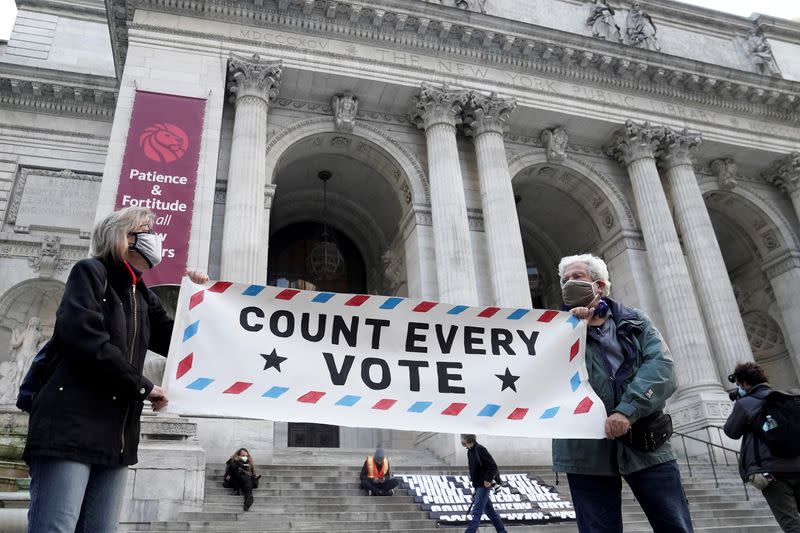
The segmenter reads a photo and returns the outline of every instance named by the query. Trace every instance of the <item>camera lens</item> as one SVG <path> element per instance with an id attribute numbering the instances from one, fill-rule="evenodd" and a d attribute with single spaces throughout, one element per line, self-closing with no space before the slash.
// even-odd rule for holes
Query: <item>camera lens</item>
<path id="1" fill-rule="evenodd" d="M 740 396 L 739 395 L 738 390 L 734 390 L 729 392 L 729 399 L 732 401 L 736 401 L 738 400 Z"/>
<path id="2" fill-rule="evenodd" d="M 736 382 L 736 378 L 735 374 L 729 374 L 727 378 L 730 383 L 734 383 Z"/>

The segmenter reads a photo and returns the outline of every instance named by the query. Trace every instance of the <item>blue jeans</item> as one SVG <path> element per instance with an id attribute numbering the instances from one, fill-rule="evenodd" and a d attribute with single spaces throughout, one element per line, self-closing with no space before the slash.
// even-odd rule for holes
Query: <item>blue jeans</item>
<path id="1" fill-rule="evenodd" d="M 693 533 L 693 529 L 687 501 L 682 487 L 679 470 L 675 461 L 671 461 L 623 476 L 634 494 L 655 533 Z M 575 474 L 567 474 L 580 533 L 619 533 L 623 532 L 622 513 L 621 476 L 602 476 Z"/>
<path id="2" fill-rule="evenodd" d="M 485 512 L 498 533 L 507 533 L 505 528 L 499 515 L 495 510 L 490 500 L 491 489 L 481 487 L 474 490 L 476 491 L 473 499 L 472 518 L 464 533 L 475 533 L 479 527 L 482 516 Z"/>
<path id="3" fill-rule="evenodd" d="M 116 533 L 126 485 L 128 468 L 124 466 L 107 467 L 50 457 L 33 457 L 30 463 L 31 484 L 30 489 L 30 504 L 28 514 L 28 533 Z"/>

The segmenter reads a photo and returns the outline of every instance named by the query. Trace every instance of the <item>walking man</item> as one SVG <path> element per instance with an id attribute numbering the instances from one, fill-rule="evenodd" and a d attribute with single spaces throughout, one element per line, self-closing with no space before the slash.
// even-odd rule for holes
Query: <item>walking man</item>
<path id="1" fill-rule="evenodd" d="M 472 518 L 464 533 L 475 533 L 478 529 L 482 515 L 486 514 L 498 533 L 506 533 L 505 526 L 490 500 L 491 489 L 494 484 L 499 481 L 499 472 L 496 463 L 488 450 L 477 442 L 475 434 L 461 434 L 461 443 L 467 450 L 467 454 L 470 477 L 475 491 L 472 508 Z"/>

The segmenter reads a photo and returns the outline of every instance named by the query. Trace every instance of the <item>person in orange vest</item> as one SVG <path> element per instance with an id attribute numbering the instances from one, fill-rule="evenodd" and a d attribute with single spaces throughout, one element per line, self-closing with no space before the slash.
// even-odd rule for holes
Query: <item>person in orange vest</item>
<path id="1" fill-rule="evenodd" d="M 399 480 L 391 478 L 389 460 L 386 458 L 382 449 L 378 448 L 372 456 L 368 456 L 365 461 L 360 474 L 361 489 L 362 488 L 368 491 L 368 495 L 383 496 L 390 496 L 394 494 L 394 488 L 399 484 Z"/>

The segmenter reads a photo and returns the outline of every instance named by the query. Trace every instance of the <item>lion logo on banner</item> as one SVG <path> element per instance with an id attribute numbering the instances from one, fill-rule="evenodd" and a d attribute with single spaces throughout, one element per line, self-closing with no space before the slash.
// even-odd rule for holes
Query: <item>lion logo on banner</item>
<path id="1" fill-rule="evenodd" d="M 146 128 L 139 138 L 139 143 L 143 150 L 145 156 L 149 159 L 158 162 L 163 162 L 170 163 L 184 156 L 188 147 L 188 136 L 183 129 L 174 124 L 168 123 L 156 123 Z"/>

